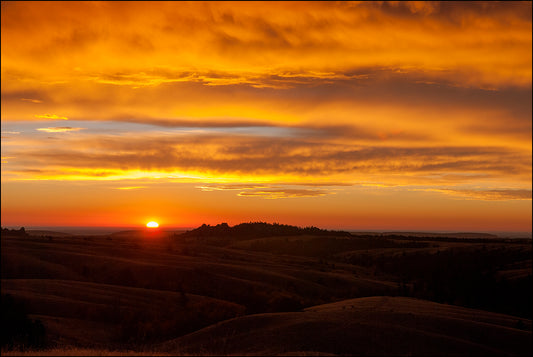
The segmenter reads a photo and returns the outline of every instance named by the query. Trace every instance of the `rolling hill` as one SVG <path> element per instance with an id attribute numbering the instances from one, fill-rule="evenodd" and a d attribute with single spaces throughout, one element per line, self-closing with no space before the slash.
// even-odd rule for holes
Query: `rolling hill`
<path id="1" fill-rule="evenodd" d="M 273 313 L 244 316 L 222 322 L 160 345 L 160 350 L 172 353 L 199 353 L 207 355 L 381 355 L 385 356 L 410 355 L 420 356 L 435 355 L 499 355 L 531 355 L 531 321 L 526 321 L 528 331 L 516 328 L 521 320 L 505 315 L 441 304 L 412 298 L 383 296 L 352 299 L 307 308 L 299 312 Z"/>

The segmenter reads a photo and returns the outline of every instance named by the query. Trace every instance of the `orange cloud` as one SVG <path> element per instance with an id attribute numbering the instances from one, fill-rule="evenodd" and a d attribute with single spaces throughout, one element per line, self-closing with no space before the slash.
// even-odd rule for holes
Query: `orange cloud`
<path id="1" fill-rule="evenodd" d="M 327 192 L 323 190 L 309 189 L 268 189 L 264 190 L 241 191 L 237 196 L 248 197 L 258 197 L 268 199 L 295 198 L 323 196 L 327 194 L 331 194 L 331 192 Z"/>
<path id="2" fill-rule="evenodd" d="M 2 156 L 1 159 L 1 163 L 4 164 L 8 163 L 9 162 L 8 159 L 12 159 L 14 157 L 8 156 Z"/>
<path id="3" fill-rule="evenodd" d="M 495 4 L 394 2 L 328 3 L 296 3 L 292 2 L 235 4 L 230 2 L 218 3 L 137 2 L 133 3 L 101 2 L 59 4 L 47 3 L 14 3 L 2 7 L 2 43 L 17 43 L 17 46 L 2 46 L 2 75 L 8 78 L 5 89 L 31 83 L 64 83 L 74 78 L 93 78 L 104 83 L 116 83 L 138 86 L 156 85 L 169 81 L 191 78 L 213 84 L 249 83 L 262 87 L 261 78 L 267 75 L 282 75 L 287 72 L 295 76 L 331 78 L 337 78 L 354 69 L 373 67 L 394 68 L 403 72 L 422 71 L 431 77 L 450 80 L 459 85 L 490 87 L 531 86 L 531 17 L 523 14 L 531 13 L 531 3 Z M 220 78 L 203 74 L 206 70 L 221 74 Z M 160 75 L 149 74 L 156 67 Z M 179 74 L 170 76 L 163 72 Z"/>
<path id="4" fill-rule="evenodd" d="M 384 145 L 377 138 L 373 145 L 354 145 L 350 142 L 334 141 L 318 141 L 312 137 L 267 137 L 248 135 L 191 133 L 173 135 L 165 134 L 145 134 L 141 137 L 90 135 L 73 138 L 66 137 L 60 142 L 37 139 L 31 144 L 8 146 L 7 152 L 11 155 L 24 158 L 24 165 L 42 168 L 38 173 L 26 172 L 23 167 L 11 169 L 29 177 L 60 179 L 84 179 L 141 178 L 145 177 L 171 179 L 175 177 L 196 178 L 200 180 L 223 178 L 230 184 L 249 182 L 301 182 L 305 181 L 382 184 L 430 184 L 438 177 L 441 182 L 467 183 L 473 181 L 490 181 L 496 178 L 523 184 L 531 180 L 531 152 L 488 146 L 420 146 Z M 204 190 L 221 188 L 205 186 Z"/>
<path id="5" fill-rule="evenodd" d="M 35 130 L 42 131 L 52 133 L 65 132 L 78 131 L 86 129 L 87 128 L 71 127 L 49 127 L 45 128 L 38 128 Z"/>
<path id="6" fill-rule="evenodd" d="M 68 120 L 68 118 L 63 116 L 61 116 L 54 114 L 44 114 L 40 115 L 35 115 L 35 117 L 39 119 L 54 120 Z"/>
<path id="7" fill-rule="evenodd" d="M 146 186 L 128 186 L 126 187 L 118 187 L 115 189 L 124 190 L 132 190 L 146 188 Z"/>
<path id="8" fill-rule="evenodd" d="M 21 98 L 22 102 L 23 101 L 39 104 L 44 102 L 42 100 L 34 99 L 25 98 Z"/>
<path id="9" fill-rule="evenodd" d="M 532 191 L 527 189 L 479 189 L 475 190 L 457 189 L 433 189 L 433 191 L 444 193 L 450 195 L 468 199 L 483 200 L 493 201 L 510 200 L 532 200 Z"/>
<path id="10" fill-rule="evenodd" d="M 268 187 L 263 185 L 231 184 L 212 184 L 210 185 L 206 185 L 198 186 L 197 188 L 201 189 L 203 191 L 208 192 L 212 191 L 231 190 L 255 189 L 260 188 L 264 188 Z"/>
<path id="11" fill-rule="evenodd" d="M 245 197 L 256 197 L 268 199 L 294 198 L 309 197 L 316 197 L 336 193 L 331 190 L 311 188 L 298 188 L 280 187 L 280 185 L 269 185 L 261 184 L 263 185 L 247 184 L 210 184 L 197 187 L 206 192 L 217 191 L 224 191 L 228 190 L 233 191 L 240 191 L 236 196 Z M 325 184 L 320 184 L 320 186 L 336 186 L 335 184 L 327 183 Z M 300 186 L 317 186 L 312 184 L 310 185 L 301 182 Z"/>

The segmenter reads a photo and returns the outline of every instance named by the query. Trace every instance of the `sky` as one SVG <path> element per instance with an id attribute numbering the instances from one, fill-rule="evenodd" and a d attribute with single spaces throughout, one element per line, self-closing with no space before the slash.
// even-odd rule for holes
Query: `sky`
<path id="1" fill-rule="evenodd" d="M 532 2 L 407 2 L 23 2 L 1 1 L 1 226 L 141 226 L 154 219 L 163 227 L 192 227 L 209 224 L 263 221 L 331 229 L 375 230 L 532 231 Z"/>

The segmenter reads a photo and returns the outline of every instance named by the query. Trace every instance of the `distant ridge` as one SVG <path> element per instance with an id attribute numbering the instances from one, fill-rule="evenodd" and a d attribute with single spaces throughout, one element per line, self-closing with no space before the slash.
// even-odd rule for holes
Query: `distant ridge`
<path id="1" fill-rule="evenodd" d="M 467 232 L 449 233 L 436 233 L 414 232 L 390 232 L 389 235 L 394 235 L 411 236 L 438 237 L 461 238 L 498 238 L 498 236 L 494 234 L 486 233 Z"/>
<path id="2" fill-rule="evenodd" d="M 70 233 L 61 232 L 46 230 L 27 230 L 27 233 L 31 236 L 39 236 L 58 237 L 66 237 L 74 235 Z"/>
<path id="3" fill-rule="evenodd" d="M 28 233 L 26 232 L 24 227 L 21 227 L 21 228 L 17 230 L 15 229 L 1 228 L 1 232 L 2 236 L 9 236 L 24 237 L 28 237 Z"/>
<path id="4" fill-rule="evenodd" d="M 308 227 L 302 228 L 294 226 L 275 223 L 254 222 L 243 223 L 230 227 L 227 223 L 223 223 L 213 226 L 204 224 L 197 228 L 181 234 L 181 237 L 221 237 L 244 238 L 249 239 L 276 236 L 314 235 L 323 236 L 342 236 L 351 237 L 350 232 L 340 231 L 332 231 L 320 229 L 316 227 Z"/>

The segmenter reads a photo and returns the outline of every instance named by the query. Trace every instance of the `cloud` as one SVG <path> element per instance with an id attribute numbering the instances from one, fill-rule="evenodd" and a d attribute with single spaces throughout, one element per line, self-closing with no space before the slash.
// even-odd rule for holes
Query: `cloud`
<path id="1" fill-rule="evenodd" d="M 86 120 L 91 130 L 71 138 L 66 135 L 59 140 L 46 140 L 28 132 L 3 143 L 3 152 L 17 157 L 16 167 L 19 177 L 34 178 L 108 179 L 119 177 L 182 177 L 200 182 L 263 182 L 267 184 L 301 182 L 382 185 L 434 182 L 436 186 L 448 183 L 500 180 L 510 187 L 520 187 L 531 182 L 531 2 L 508 3 L 488 2 L 323 2 L 222 3 L 73 2 L 69 3 L 40 2 L 34 3 L 10 3 L 2 8 L 2 43 L 7 45 L 2 47 L 2 119 L 22 125 L 22 120 Z M 203 190 L 232 189 L 239 193 L 276 187 L 201 186 Z M 82 131 L 82 127 L 53 127 L 37 128 L 46 132 Z M 39 114 L 32 103 L 39 103 Z M 42 171 L 24 171 L 36 167 Z"/>
<path id="2" fill-rule="evenodd" d="M 268 199 L 297 198 L 308 197 L 314 197 L 323 196 L 328 194 L 332 194 L 332 192 L 322 190 L 310 189 L 265 189 L 263 190 L 259 190 L 243 191 L 238 194 L 238 196 L 247 197 L 258 197 Z"/>
<path id="3" fill-rule="evenodd" d="M 35 115 L 35 117 L 39 119 L 54 120 L 68 120 L 68 118 L 63 116 L 61 116 L 54 114 L 44 114 L 40 115 Z"/>
<path id="4" fill-rule="evenodd" d="M 66 169 L 62 175 L 68 176 L 70 169 L 86 169 L 88 178 L 102 176 L 91 174 L 95 171 L 128 177 L 128 172 L 152 172 L 154 176 L 169 177 L 173 175 L 184 175 L 205 178 L 225 177 L 229 184 L 246 181 L 253 182 L 280 182 L 289 181 L 338 182 L 350 184 L 359 182 L 388 184 L 397 181 L 418 183 L 434 180 L 436 175 L 440 175 L 439 180 L 451 180 L 457 182 L 467 182 L 485 177 L 526 181 L 531 179 L 531 152 L 488 146 L 422 146 L 418 147 L 373 145 L 356 145 L 335 140 L 331 142 L 316 139 L 312 137 L 267 137 L 248 135 L 218 134 L 199 134 L 175 135 L 164 133 L 139 136 L 86 135 L 82 137 L 66 138 L 59 143 L 51 143 L 35 140 L 34 144 L 10 147 L 8 153 L 23 159 L 25 165 L 44 168 L 50 167 Z"/>
<path id="5" fill-rule="evenodd" d="M 349 74 L 341 72 L 330 71 L 326 72 L 322 71 L 301 71 L 273 70 L 265 73 L 251 72 L 243 72 L 235 74 L 230 72 L 214 71 L 207 69 L 197 70 L 193 72 L 189 71 L 185 71 L 171 70 L 163 68 L 152 68 L 152 69 L 135 72 L 106 73 L 88 75 L 87 80 L 97 83 L 117 85 L 120 86 L 131 86 L 135 88 L 160 85 L 165 83 L 182 82 L 198 83 L 210 86 L 247 85 L 256 88 L 265 88 L 284 89 L 293 88 L 297 86 L 315 86 L 319 83 L 330 83 L 341 80 L 359 80 L 368 78 L 368 74 Z"/>
<path id="6" fill-rule="evenodd" d="M 25 98 L 21 98 L 22 102 L 23 101 L 39 104 L 44 102 L 42 100 L 34 99 Z"/>
<path id="7" fill-rule="evenodd" d="M 4 139 L 13 139 L 14 137 L 10 135 L 18 135 L 21 133 L 18 131 L 2 131 L 1 134 L 1 138 Z"/>
<path id="8" fill-rule="evenodd" d="M 236 118 L 225 118 L 221 117 L 205 118 L 162 118 L 146 116 L 140 116 L 132 114 L 130 115 L 122 115 L 113 117 L 111 121 L 146 124 L 168 128 L 231 128 L 268 127 L 278 127 L 282 126 L 268 121 L 252 120 L 245 118 L 240 119 Z"/>
<path id="9" fill-rule="evenodd" d="M 132 190 L 146 188 L 146 186 L 128 186 L 126 187 L 117 187 L 114 189 L 125 190 Z"/>
<path id="10" fill-rule="evenodd" d="M 42 131 L 52 133 L 64 132 L 68 132 L 84 130 L 87 128 L 71 127 L 48 127 L 46 128 L 38 128 L 35 130 Z"/>
<path id="11" fill-rule="evenodd" d="M 70 120 L 112 121 L 154 125 L 170 128 L 185 127 L 218 128 L 243 127 L 271 127 L 303 130 L 310 129 L 310 135 L 331 133 L 359 139 L 383 138 L 389 140 L 418 141 L 422 138 L 432 141 L 445 139 L 451 141 L 461 140 L 464 145 L 471 139 L 482 140 L 499 145 L 508 145 L 518 137 L 520 142 L 530 141 L 526 134 L 531 131 L 531 89 L 520 89 L 512 88 L 490 91 L 474 88 L 460 88 L 441 82 L 435 84 L 415 83 L 420 77 L 410 75 L 390 76 L 384 70 L 371 72 L 371 80 L 340 80 L 327 84 L 319 81 L 282 90 L 269 88 L 257 89 L 240 85 L 221 87 L 209 87 L 189 82 L 169 83 L 153 88 L 125 89 L 112 86 L 100 85 L 89 93 L 69 90 L 63 86 L 49 88 L 50 103 L 59 102 L 68 103 Z M 3 96 L 3 120 L 10 121 L 36 119 L 30 106 L 17 106 L 6 92 Z M 52 112 L 61 109 L 45 107 Z M 106 92 L 105 96 L 94 94 Z"/>
<path id="12" fill-rule="evenodd" d="M 283 185 L 259 184 L 209 184 L 196 187 L 205 192 L 220 191 L 239 191 L 236 196 L 245 197 L 257 197 L 267 199 L 296 198 L 303 197 L 317 197 L 335 193 L 331 189 L 301 188 L 290 188 Z M 291 185 L 306 186 L 332 186 L 332 183 L 325 183 L 311 184 L 303 182 L 295 183 Z"/>
<path id="13" fill-rule="evenodd" d="M 9 156 L 2 156 L 1 159 L 1 163 L 4 164 L 8 163 L 9 162 L 8 160 L 13 158 L 15 157 Z"/>
<path id="14" fill-rule="evenodd" d="M 338 75 L 358 68 L 377 67 L 397 68 L 404 72 L 415 70 L 462 85 L 490 88 L 531 85 L 531 2 L 473 4 L 466 2 L 450 4 L 446 2 L 340 2 L 335 4 L 318 2 L 300 4 L 296 2 L 260 3 L 249 6 L 231 3 L 158 3 L 138 2 L 133 5 L 117 2 L 56 4 L 52 2 L 8 5 L 2 8 L 2 43 L 18 43 L 3 49 L 3 69 L 17 69 L 26 80 L 33 78 L 39 83 L 59 83 L 93 75 L 97 81 L 135 86 L 158 85 L 171 78 L 166 75 L 154 75 L 151 69 L 158 66 L 169 73 L 182 72 L 187 74 L 177 80 L 203 81 L 209 85 L 247 83 L 260 88 L 274 85 L 282 88 L 284 83 L 263 82 L 254 78 L 265 78 L 265 74 L 277 75 L 287 72 L 304 78 L 310 73 L 334 73 Z M 24 81 L 15 82 L 10 79 L 4 88 L 23 85 Z M 219 75 L 205 76 L 205 68 Z"/>
<path id="15" fill-rule="evenodd" d="M 293 198 L 306 197 L 316 197 L 335 193 L 331 191 L 323 189 L 294 188 L 280 187 L 276 185 L 262 184 L 209 184 L 196 187 L 205 192 L 220 191 L 239 191 L 236 196 L 245 197 L 257 197 L 267 199 Z M 301 183 L 301 185 L 308 186 L 307 184 Z"/>
<path id="16" fill-rule="evenodd" d="M 212 184 L 208 185 L 196 186 L 202 191 L 207 192 L 216 191 L 233 190 L 254 189 L 259 188 L 263 188 L 268 187 L 263 185 L 249 184 Z"/>
<path id="17" fill-rule="evenodd" d="M 461 189 L 430 189 L 433 191 L 440 192 L 449 195 L 461 197 L 463 199 L 465 198 L 470 199 L 491 201 L 512 200 L 532 200 L 532 191 L 529 189 L 480 189 L 473 190 Z"/>

